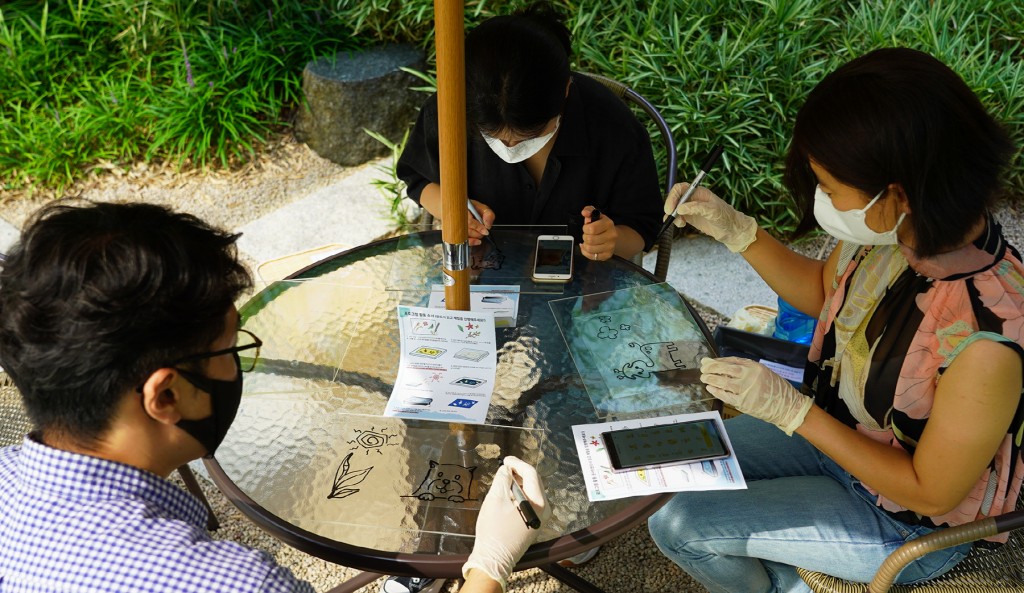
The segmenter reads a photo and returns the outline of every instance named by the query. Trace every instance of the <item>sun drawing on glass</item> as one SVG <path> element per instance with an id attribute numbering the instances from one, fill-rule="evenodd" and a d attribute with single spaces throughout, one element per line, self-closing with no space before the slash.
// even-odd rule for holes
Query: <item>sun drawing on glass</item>
<path id="1" fill-rule="evenodd" d="M 348 444 L 354 445 L 351 450 L 363 449 L 367 455 L 372 451 L 382 454 L 381 448 L 388 446 L 394 446 L 397 444 L 390 441 L 396 437 L 396 435 L 387 434 L 387 428 L 375 429 L 375 426 L 368 430 L 354 430 L 357 434 L 353 440 L 348 441 Z"/>

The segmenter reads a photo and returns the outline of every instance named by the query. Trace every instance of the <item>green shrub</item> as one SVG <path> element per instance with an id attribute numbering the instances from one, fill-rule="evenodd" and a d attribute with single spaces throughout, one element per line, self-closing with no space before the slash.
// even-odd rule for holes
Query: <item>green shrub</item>
<path id="1" fill-rule="evenodd" d="M 174 0 L 86 2 L 15 0 L 0 7 L 0 87 L 0 183 L 60 186 L 98 166 L 125 165 L 138 158 L 167 159 L 199 166 L 227 164 L 248 158 L 263 140 L 281 128 L 300 99 L 299 81 L 304 64 L 313 57 L 379 42 L 411 42 L 425 48 L 433 63 L 433 0 L 210 0 L 185 3 Z M 961 74 L 995 116 L 1005 123 L 1018 147 L 1024 146 L 1024 5 L 1016 0 L 554 0 L 568 15 L 574 36 L 576 69 L 606 75 L 633 87 L 661 110 L 678 141 L 679 177 L 688 179 L 714 142 L 727 147 L 722 163 L 708 178 L 708 186 L 780 233 L 793 228 L 796 213 L 781 184 L 781 168 L 795 113 L 812 87 L 829 71 L 872 48 L 900 45 L 929 51 Z M 527 0 L 466 1 L 466 27 L 527 4 Z M 1024 164 L 1018 154 L 1009 173 L 1012 193 L 1024 196 Z M 665 161 L 661 146 L 654 143 L 659 163 Z"/>
<path id="2" fill-rule="evenodd" d="M 195 166 L 223 165 L 248 158 L 267 136 L 287 123 L 290 112 L 299 102 L 301 73 L 306 62 L 320 54 L 357 47 L 350 30 L 325 3 L 279 0 L 264 3 L 251 0 L 184 2 L 172 0 L 86 2 L 17 0 L 0 6 L 0 85 L 4 99 L 0 105 L 0 182 L 7 186 L 34 184 L 58 188 L 98 166 L 124 166 L 139 158 L 174 161 Z"/>

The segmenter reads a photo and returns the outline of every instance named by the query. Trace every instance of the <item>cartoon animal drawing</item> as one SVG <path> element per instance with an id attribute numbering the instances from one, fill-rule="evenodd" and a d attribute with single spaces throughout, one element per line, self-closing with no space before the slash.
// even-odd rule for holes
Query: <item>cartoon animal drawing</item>
<path id="1" fill-rule="evenodd" d="M 469 498 L 473 476 L 476 466 L 467 467 L 455 464 L 441 464 L 431 459 L 429 470 L 421 483 L 412 494 L 422 500 L 429 501 L 438 498 L 446 499 L 452 502 L 463 502 L 476 499 Z"/>
<path id="2" fill-rule="evenodd" d="M 617 368 L 613 369 L 618 379 L 635 379 L 640 378 L 645 379 L 651 377 L 650 370 L 644 366 L 646 362 L 642 360 L 636 360 L 624 364 L 621 369 Z"/>
<path id="3" fill-rule="evenodd" d="M 651 373 L 694 368 L 699 368 L 699 361 L 702 354 L 698 345 L 690 342 L 657 342 L 641 344 L 630 343 L 630 347 L 639 348 L 640 352 L 645 358 L 625 363 L 622 367 L 613 369 L 618 379 L 626 379 L 649 378 Z"/>
<path id="4" fill-rule="evenodd" d="M 490 251 L 484 256 L 474 254 L 471 258 L 470 267 L 474 270 L 484 270 L 489 269 L 494 270 L 498 270 L 502 269 L 506 256 L 500 252 Z"/>

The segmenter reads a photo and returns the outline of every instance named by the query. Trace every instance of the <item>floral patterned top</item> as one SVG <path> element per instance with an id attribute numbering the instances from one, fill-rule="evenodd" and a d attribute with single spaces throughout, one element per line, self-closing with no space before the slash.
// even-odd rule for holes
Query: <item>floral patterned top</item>
<path id="1" fill-rule="evenodd" d="M 820 316 L 810 350 L 804 377 L 804 389 L 830 415 L 876 440 L 913 453 L 927 423 L 939 381 L 952 360 L 970 344 L 983 338 L 1004 343 L 1024 357 L 1024 269 L 1019 252 L 1005 241 L 998 223 L 989 217 L 985 232 L 976 241 L 958 250 L 927 259 L 917 258 L 911 250 L 898 245 L 872 246 L 842 245 L 836 277 Z M 1024 477 L 1021 448 L 1024 425 L 1024 403 L 1020 404 L 994 458 L 971 492 L 954 510 L 941 516 L 921 517 L 879 494 L 877 503 L 902 521 L 936 526 L 958 524 L 1014 510 Z M 990 539 L 1005 542 L 1005 534 Z"/>

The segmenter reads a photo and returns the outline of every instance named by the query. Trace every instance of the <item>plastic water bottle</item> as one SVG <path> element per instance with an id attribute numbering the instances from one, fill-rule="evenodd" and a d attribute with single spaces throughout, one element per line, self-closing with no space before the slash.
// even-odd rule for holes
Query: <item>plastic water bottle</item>
<path id="1" fill-rule="evenodd" d="M 779 339 L 802 344 L 810 344 L 813 336 L 816 323 L 816 319 L 801 312 L 779 297 L 778 302 L 778 315 L 776 319 L 773 337 Z"/>

